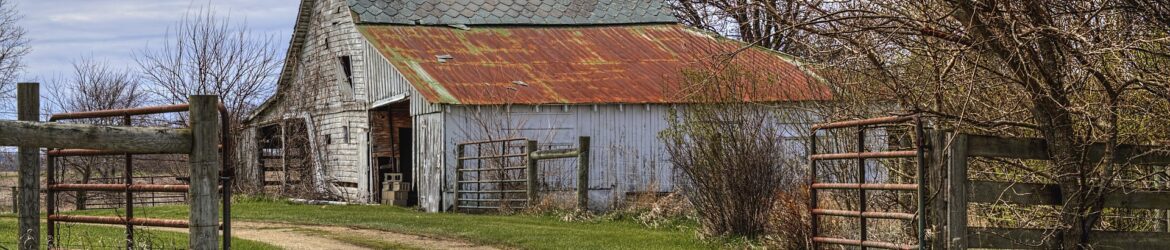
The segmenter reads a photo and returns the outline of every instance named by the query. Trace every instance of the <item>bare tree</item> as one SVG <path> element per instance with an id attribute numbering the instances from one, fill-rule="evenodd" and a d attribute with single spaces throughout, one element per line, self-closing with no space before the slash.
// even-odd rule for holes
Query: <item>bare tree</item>
<path id="1" fill-rule="evenodd" d="M 175 103 L 185 102 L 190 94 L 213 94 L 219 96 L 233 116 L 232 123 L 237 123 L 263 100 L 272 91 L 275 73 L 281 63 L 277 45 L 271 36 L 256 34 L 243 24 L 233 25 L 230 17 L 222 16 L 209 9 L 190 10 L 171 30 L 160 47 L 143 49 L 136 55 L 143 79 L 157 88 L 156 94 L 165 100 Z"/>
<path id="2" fill-rule="evenodd" d="M 964 131 L 1043 137 L 1052 160 L 1042 177 L 1059 185 L 1064 198 L 1059 217 L 1060 249 L 1087 248 L 1089 231 L 1102 222 L 1103 195 L 1127 184 L 1121 181 L 1126 159 L 1090 159 L 1088 148 L 1092 143 L 1104 143 L 1107 157 L 1121 144 L 1166 142 L 1168 70 L 1170 59 L 1170 36 L 1167 32 L 1168 6 L 1161 1 L 1130 0 L 1122 1 L 1079 0 L 997 1 L 951 0 L 917 1 L 864 0 L 860 1 L 775 0 L 771 1 L 735 1 L 737 9 L 699 1 L 688 9 L 714 8 L 730 12 L 725 17 L 740 23 L 754 23 L 760 18 L 740 12 L 761 13 L 773 27 L 810 33 L 809 50 L 793 52 L 815 61 L 828 70 L 824 73 L 834 84 L 841 104 L 888 102 L 889 106 L 859 105 L 831 107 L 828 116 L 859 115 L 910 109 L 940 117 L 949 126 Z M 773 32 L 756 36 L 758 40 L 784 33 Z M 775 6 L 800 6 L 796 8 L 779 8 Z"/>
<path id="3" fill-rule="evenodd" d="M 148 96 L 130 70 L 111 67 L 108 63 L 84 57 L 72 63 L 73 70 L 69 76 L 53 83 L 54 87 L 49 89 L 49 104 L 54 113 L 63 112 L 75 112 L 112 109 L 121 109 L 142 106 L 148 102 Z M 63 157 L 61 163 L 65 168 L 59 170 L 71 169 L 79 179 L 79 183 L 90 183 L 95 176 L 104 179 L 112 179 L 124 160 L 120 157 L 101 156 Z M 122 125 L 122 117 L 110 117 L 68 121 L 91 124 Z M 80 209 L 84 209 L 88 198 L 87 192 L 77 192 L 75 205 Z"/>
<path id="4" fill-rule="evenodd" d="M 107 62 L 99 61 L 89 57 L 83 57 L 72 63 L 72 71 L 67 78 L 56 82 L 54 88 L 49 89 L 49 103 L 54 112 L 71 112 L 128 108 L 145 105 L 149 99 L 145 90 L 134 77 L 134 73 L 128 69 L 112 68 Z M 119 121 L 111 118 L 101 123 L 114 124 Z"/>
<path id="5" fill-rule="evenodd" d="M 6 0 L 0 0 L 0 98 L 13 98 L 12 92 L 14 88 L 17 76 L 24 65 L 22 61 L 23 57 L 30 52 L 29 43 L 25 36 L 26 30 L 17 23 L 22 18 L 15 9 L 14 3 Z M 16 102 L 0 102 L 9 105 Z M 9 107 L 0 106 L 0 108 L 13 108 Z"/>

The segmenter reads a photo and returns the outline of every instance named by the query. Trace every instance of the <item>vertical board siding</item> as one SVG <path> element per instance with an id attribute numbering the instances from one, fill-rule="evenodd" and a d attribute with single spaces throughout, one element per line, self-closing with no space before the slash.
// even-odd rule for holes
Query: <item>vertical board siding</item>
<path id="1" fill-rule="evenodd" d="M 414 89 L 410 87 L 410 101 L 409 106 L 411 116 L 440 112 L 442 109 L 442 104 L 434 104 L 429 102 L 420 94 Z"/>
<path id="2" fill-rule="evenodd" d="M 524 137 L 538 141 L 540 149 L 577 147 L 577 136 L 591 136 L 590 198 L 593 209 L 609 209 L 622 205 L 627 192 L 669 192 L 674 190 L 677 179 L 664 143 L 659 137 L 659 133 L 667 128 L 671 105 L 614 104 L 610 105 L 598 105 L 595 111 L 593 105 L 552 105 L 534 106 L 516 105 L 506 109 L 500 106 L 455 106 L 447 113 L 445 128 L 447 136 L 444 144 L 449 148 L 460 142 L 484 139 L 484 131 L 494 131 L 493 138 Z M 547 186 L 545 191 L 571 191 L 576 189 L 576 159 L 571 159 L 540 161 L 541 182 Z M 802 125 L 783 125 L 781 133 L 795 135 Z M 446 153 L 446 166 L 448 173 L 454 170 L 454 153 Z M 449 195 L 454 186 L 449 185 L 442 190 Z M 445 179 L 449 183 L 454 181 L 454 175 L 448 174 Z M 796 157 L 804 157 L 802 152 Z M 443 205 L 451 205 L 448 200 Z"/>
<path id="3" fill-rule="evenodd" d="M 666 128 L 665 120 L 669 105 L 651 105 L 648 111 L 645 105 L 600 105 L 595 112 L 593 105 L 544 105 L 540 106 L 516 105 L 507 110 L 500 106 L 461 106 L 453 107 L 447 117 L 446 131 L 449 136 L 445 143 L 449 148 L 460 142 L 483 139 L 484 131 L 495 131 L 493 137 L 522 137 L 537 140 L 541 149 L 558 148 L 573 148 L 577 146 L 577 136 L 591 136 L 590 198 L 592 208 L 607 209 L 620 204 L 626 192 L 648 192 L 671 191 L 674 183 L 663 144 L 658 138 L 658 133 Z M 547 186 L 546 191 L 570 191 L 576 189 L 577 160 L 573 159 L 541 160 L 540 170 L 542 181 Z M 445 167 L 450 171 L 454 169 L 454 154 L 446 154 L 449 163 Z M 454 181 L 454 175 L 447 175 L 447 182 Z M 451 192 L 452 186 L 443 188 L 445 192 Z"/>
<path id="4" fill-rule="evenodd" d="M 442 205 L 451 203 L 448 201 L 439 201 L 451 199 L 447 195 L 443 195 L 441 191 L 444 162 L 449 162 L 443 156 L 450 155 L 444 151 L 444 122 L 442 113 L 432 113 L 413 117 L 414 123 L 413 164 L 414 170 L 412 178 L 416 184 L 419 205 L 429 212 L 437 212 L 443 209 Z"/>
<path id="5" fill-rule="evenodd" d="M 368 94 L 371 105 L 387 100 L 392 97 L 402 94 L 409 94 L 413 87 L 409 83 L 394 66 L 391 65 L 369 41 L 363 39 L 363 56 L 366 58 L 365 71 L 367 75 L 369 90 Z"/>

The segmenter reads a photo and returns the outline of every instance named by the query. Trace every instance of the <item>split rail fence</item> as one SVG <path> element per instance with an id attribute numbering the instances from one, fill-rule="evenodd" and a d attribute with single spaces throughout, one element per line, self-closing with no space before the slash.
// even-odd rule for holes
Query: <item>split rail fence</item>
<path id="1" fill-rule="evenodd" d="M 189 97 L 190 104 L 187 108 L 191 124 L 190 128 L 166 128 L 92 125 L 39 122 L 39 85 L 35 83 L 19 83 L 18 88 L 18 121 L 0 121 L 0 146 L 18 146 L 19 178 L 19 192 L 18 231 L 19 249 L 40 249 L 40 148 L 91 150 L 121 154 L 189 154 L 189 186 L 155 187 L 136 186 L 131 184 L 102 188 L 117 192 L 144 191 L 178 191 L 184 189 L 189 196 L 189 221 L 153 221 L 143 218 L 104 217 L 98 218 L 72 217 L 66 220 L 137 226 L 149 225 L 178 226 L 182 225 L 189 228 L 189 249 L 218 249 L 219 210 L 216 192 L 220 178 L 221 160 L 220 156 L 221 128 L 217 117 L 218 96 L 193 95 Z M 224 228 L 230 228 L 230 211 L 225 211 Z M 225 230 L 225 248 L 230 247 L 230 237 Z M 69 216 L 60 215 L 48 220 L 61 221 Z M 60 190 L 66 187 L 50 185 L 50 190 Z M 98 186 L 80 186 L 85 189 L 98 189 Z"/>

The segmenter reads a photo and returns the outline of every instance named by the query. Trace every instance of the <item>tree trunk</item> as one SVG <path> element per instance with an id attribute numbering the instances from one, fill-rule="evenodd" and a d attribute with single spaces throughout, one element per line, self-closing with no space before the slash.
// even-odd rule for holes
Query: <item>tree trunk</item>
<path id="1" fill-rule="evenodd" d="M 1095 186 L 1094 178 L 1099 177 L 1093 173 L 1091 164 L 1085 158 L 1084 146 L 1090 143 L 1085 139 L 1077 135 L 1071 118 L 1071 114 L 1060 101 L 1066 98 L 1036 95 L 1033 99 L 1034 107 L 1033 114 L 1035 118 L 1041 125 L 1041 131 L 1047 142 L 1048 153 L 1052 163 L 1056 168 L 1059 174 L 1057 180 L 1062 195 L 1063 203 L 1060 220 L 1065 227 L 1059 239 L 1061 249 L 1084 249 L 1089 248 L 1089 236 L 1092 229 L 1099 221 L 1103 204 L 1100 193 Z"/>
<path id="2" fill-rule="evenodd" d="M 86 205 L 87 199 L 87 191 L 78 191 L 76 195 L 75 209 L 79 210 L 83 210 L 87 209 Z M 87 165 L 83 169 L 82 173 L 82 177 L 81 184 L 90 184 L 92 174 L 91 167 Z"/>

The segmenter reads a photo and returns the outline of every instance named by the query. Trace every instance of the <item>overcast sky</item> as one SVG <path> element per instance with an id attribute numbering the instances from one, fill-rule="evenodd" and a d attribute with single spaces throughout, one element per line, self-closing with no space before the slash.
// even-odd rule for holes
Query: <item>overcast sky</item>
<path id="1" fill-rule="evenodd" d="M 273 35 L 282 47 L 286 46 L 297 12 L 299 0 L 51 0 L 15 0 L 19 12 L 24 16 L 21 24 L 25 28 L 33 51 L 25 58 L 26 70 L 20 79 L 25 81 L 51 78 L 55 74 L 67 74 L 71 62 L 82 56 L 89 56 L 99 60 L 106 60 L 117 66 L 136 67 L 132 55 L 146 46 L 157 47 L 167 32 L 189 9 L 209 6 L 220 14 L 230 16 L 235 23 L 245 23 L 255 32 Z"/>
<path id="2" fill-rule="evenodd" d="M 22 82 L 33 81 L 42 83 L 42 97 L 44 97 L 47 81 L 70 73 L 71 63 L 83 56 L 110 63 L 113 67 L 138 68 L 133 56 L 146 47 L 157 48 L 167 34 L 168 28 L 173 27 L 188 11 L 206 7 L 212 9 L 220 16 L 230 17 L 233 24 L 245 25 L 255 34 L 273 36 L 279 46 L 278 51 L 283 53 L 295 21 L 300 0 L 8 0 L 23 17 L 19 23 L 24 28 L 32 50 L 24 59 L 25 69 L 18 79 Z M 0 119 L 15 119 L 15 103 L 0 103 Z M 15 102 L 13 97 L 4 97 L 0 101 Z"/>

